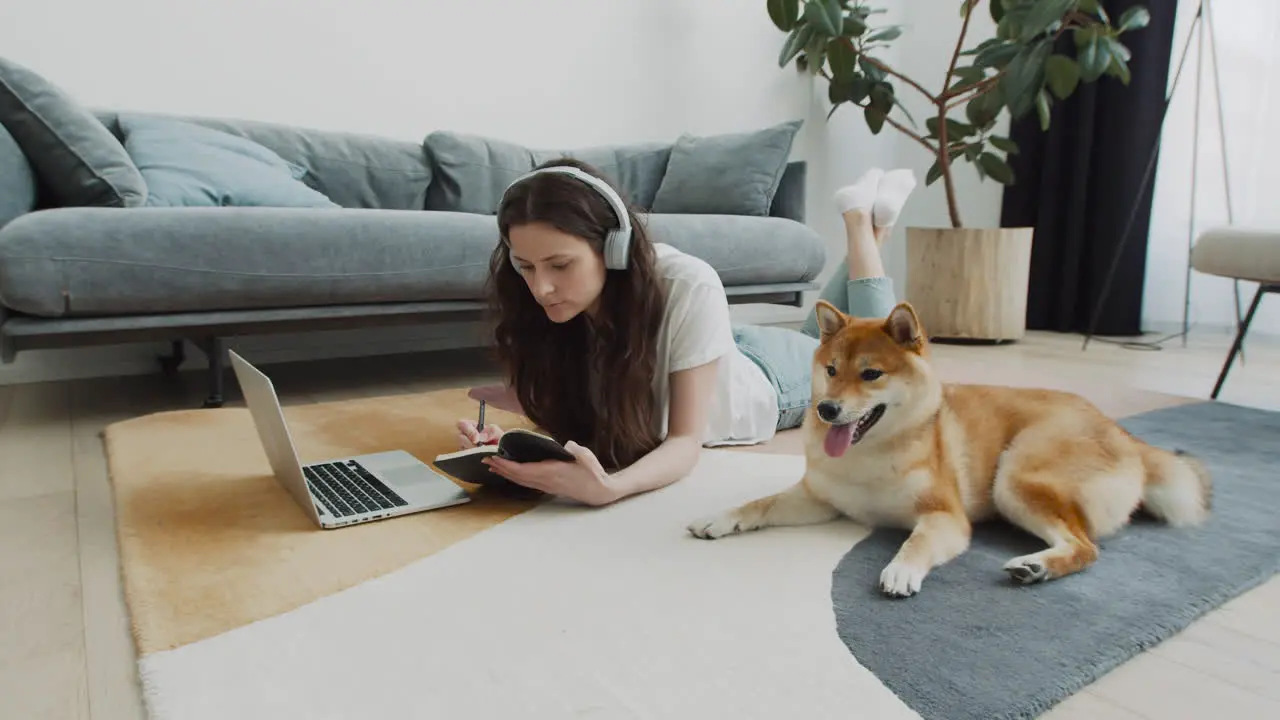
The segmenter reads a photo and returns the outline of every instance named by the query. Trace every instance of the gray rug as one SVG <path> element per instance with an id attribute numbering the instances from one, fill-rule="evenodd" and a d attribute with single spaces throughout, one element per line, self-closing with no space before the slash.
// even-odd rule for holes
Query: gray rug
<path id="1" fill-rule="evenodd" d="M 1213 473 L 1216 485 L 1212 519 L 1198 528 L 1177 531 L 1137 513 L 1131 527 L 1102 542 L 1098 563 L 1083 573 L 1036 586 L 1015 586 L 1000 568 L 1009 558 L 1043 548 L 1041 541 L 1009 525 L 994 523 L 976 529 L 970 551 L 927 576 L 921 593 L 909 599 L 887 599 L 876 590 L 879 574 L 906 537 L 906 532 L 877 531 L 845 555 L 833 573 L 833 600 L 839 634 L 855 657 L 923 718 L 1033 718 L 1127 660 L 1178 632 L 1202 614 L 1270 578 L 1280 565 L 1280 414 L 1213 402 L 1150 411 L 1121 421 L 1134 434 L 1161 447 L 1181 447 L 1200 456 Z"/>

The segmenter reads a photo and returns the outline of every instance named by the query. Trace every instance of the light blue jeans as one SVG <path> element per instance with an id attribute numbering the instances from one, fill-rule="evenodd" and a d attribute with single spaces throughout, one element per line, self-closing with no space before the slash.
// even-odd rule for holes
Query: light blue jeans
<path id="1" fill-rule="evenodd" d="M 811 371 L 814 353 L 818 346 L 818 330 L 816 316 L 810 312 L 800 331 L 785 328 L 751 325 L 734 327 L 735 340 L 739 349 L 762 368 L 777 392 L 779 409 L 778 431 L 800 426 L 811 399 Z M 887 317 L 897 303 L 891 278 L 883 277 L 848 280 L 847 261 L 843 261 L 820 293 L 820 298 L 829 302 L 847 314 L 858 317 Z"/>

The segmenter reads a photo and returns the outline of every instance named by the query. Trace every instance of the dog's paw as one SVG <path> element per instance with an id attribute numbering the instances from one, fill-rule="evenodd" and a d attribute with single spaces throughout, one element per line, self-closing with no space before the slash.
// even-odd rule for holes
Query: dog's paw
<path id="1" fill-rule="evenodd" d="M 926 574 L 926 571 L 899 561 L 894 561 L 884 568 L 880 577 L 880 588 L 883 593 L 896 597 L 909 597 L 919 592 Z"/>
<path id="2" fill-rule="evenodd" d="M 1049 579 L 1048 571 L 1044 563 L 1034 556 L 1021 556 L 1013 559 L 1006 563 L 1003 568 L 1013 580 L 1022 584 L 1031 584 L 1045 581 Z"/>
<path id="3" fill-rule="evenodd" d="M 715 539 L 747 531 L 753 528 L 745 527 L 740 516 L 736 511 L 730 511 L 701 518 L 687 525 L 688 532 L 696 538 L 707 539 Z"/>

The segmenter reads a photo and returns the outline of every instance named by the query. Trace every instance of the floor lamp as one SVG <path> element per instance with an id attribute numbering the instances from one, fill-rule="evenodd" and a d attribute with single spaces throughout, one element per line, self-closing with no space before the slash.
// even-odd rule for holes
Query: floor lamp
<path id="1" fill-rule="evenodd" d="M 1204 47 L 1205 33 L 1209 34 L 1219 126 L 1219 138 L 1222 154 L 1228 225 L 1233 224 L 1234 220 L 1219 66 L 1210 0 L 1201 0 L 1193 17 L 1172 84 L 1161 112 L 1161 131 L 1155 142 L 1123 234 L 1115 252 L 1100 295 L 1092 313 L 1089 326 L 1081 350 L 1086 350 L 1094 335 L 1103 305 L 1109 293 L 1123 251 L 1128 242 L 1138 211 L 1138 203 L 1152 181 L 1162 140 L 1164 123 L 1183 70 L 1193 36 L 1197 41 L 1197 59 L 1192 144 L 1191 201 L 1187 240 L 1187 266 L 1184 285 L 1184 308 L 1181 332 L 1171 334 L 1154 341 L 1125 341 L 1116 343 L 1131 349 L 1158 350 L 1165 341 L 1180 337 L 1185 348 L 1189 329 L 1191 266 L 1191 253 L 1195 238 L 1195 203 L 1198 193 L 1201 84 L 1205 59 Z M 1239 281 L 1234 282 L 1237 329 L 1242 322 Z"/>

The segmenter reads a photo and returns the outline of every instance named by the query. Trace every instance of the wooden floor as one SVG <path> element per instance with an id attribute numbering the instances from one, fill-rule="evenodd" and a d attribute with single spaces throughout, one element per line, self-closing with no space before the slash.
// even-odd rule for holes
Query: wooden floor
<path id="1" fill-rule="evenodd" d="M 0 387 L 0 717 L 27 720 L 46 718 L 144 718 L 138 691 L 135 659 L 121 594 L 111 497 L 99 432 L 110 422 L 156 411 L 197 407 L 204 391 L 198 372 L 173 381 L 157 375 Z M 1280 718 L 1280 581 L 1273 580 L 1201 619 L 1183 633 L 1131 661 L 1055 708 L 1047 718 Z M 1167 394 L 1206 398 L 1230 341 L 1226 335 L 1195 336 L 1185 349 L 1176 341 L 1153 353 L 1097 342 L 1081 353 L 1079 337 L 1036 333 L 1021 343 L 1001 347 L 935 346 L 935 360 L 946 379 L 1058 387 L 1082 392 L 1111 412 L 1130 413 L 1168 403 Z M 376 396 L 495 381 L 493 369 L 475 352 L 452 353 L 269 366 L 286 405 L 361 396 Z M 1221 400 L 1280 410 L 1280 342 L 1263 337 L 1249 344 L 1246 364 L 1235 368 Z M 233 379 L 229 379 L 229 404 L 240 404 Z"/>

